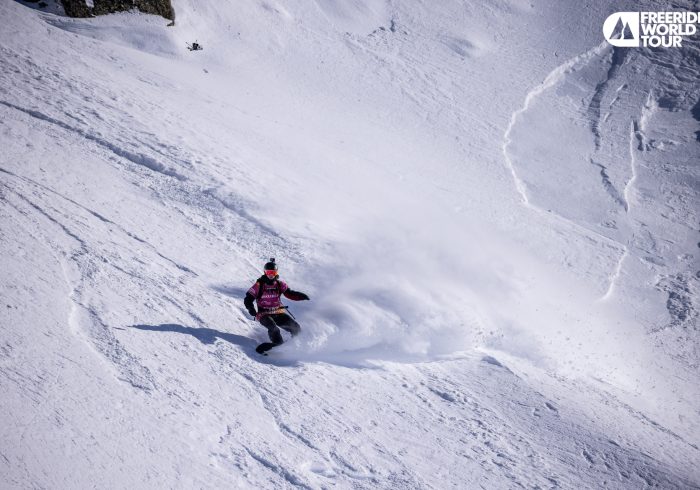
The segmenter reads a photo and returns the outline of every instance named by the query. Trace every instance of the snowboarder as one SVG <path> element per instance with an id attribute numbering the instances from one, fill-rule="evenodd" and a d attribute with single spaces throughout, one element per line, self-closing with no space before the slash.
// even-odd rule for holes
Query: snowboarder
<path id="1" fill-rule="evenodd" d="M 309 300 L 309 296 L 303 293 L 289 289 L 288 285 L 279 279 L 278 270 L 275 259 L 271 258 L 264 266 L 264 273 L 246 293 L 244 303 L 249 313 L 264 326 L 268 329 L 268 334 L 271 342 L 262 343 L 255 349 L 258 353 L 262 354 L 274 347 L 283 343 L 283 339 L 279 328 L 281 328 L 296 336 L 300 331 L 300 326 L 292 316 L 288 313 L 286 308 L 281 301 L 281 295 L 294 301 Z M 256 303 L 259 310 L 255 311 L 254 302 Z"/>

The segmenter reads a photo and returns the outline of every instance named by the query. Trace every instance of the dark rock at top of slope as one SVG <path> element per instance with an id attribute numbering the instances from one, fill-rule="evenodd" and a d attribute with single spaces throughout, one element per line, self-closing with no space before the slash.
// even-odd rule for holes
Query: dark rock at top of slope
<path id="1" fill-rule="evenodd" d="M 175 14 L 170 0 L 94 0 L 94 7 L 89 7 L 84 0 L 61 0 L 67 15 L 71 17 L 87 17 L 131 10 L 135 8 L 142 12 L 152 14 L 159 15 L 167 19 L 174 20 Z"/>
<path id="2" fill-rule="evenodd" d="M 90 7 L 86 4 L 84 0 L 62 0 L 62 2 L 66 15 L 73 17 L 89 17 L 92 15 Z"/>

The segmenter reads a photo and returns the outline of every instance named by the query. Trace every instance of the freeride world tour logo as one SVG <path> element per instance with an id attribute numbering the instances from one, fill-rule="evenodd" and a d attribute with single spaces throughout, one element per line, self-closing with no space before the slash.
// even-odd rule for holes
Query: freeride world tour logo
<path id="1" fill-rule="evenodd" d="M 617 12 L 606 19 L 603 25 L 603 33 L 606 39 L 611 45 L 619 47 L 681 47 L 683 38 L 695 35 L 700 17 L 699 12 Z"/>

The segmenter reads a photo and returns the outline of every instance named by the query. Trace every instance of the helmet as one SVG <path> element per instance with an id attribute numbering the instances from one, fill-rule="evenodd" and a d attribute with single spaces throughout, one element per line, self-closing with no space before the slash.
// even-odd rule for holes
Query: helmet
<path id="1" fill-rule="evenodd" d="M 275 258 L 270 258 L 270 261 L 265 264 L 264 269 L 266 271 L 276 271 L 278 270 L 277 265 L 275 262 Z"/>

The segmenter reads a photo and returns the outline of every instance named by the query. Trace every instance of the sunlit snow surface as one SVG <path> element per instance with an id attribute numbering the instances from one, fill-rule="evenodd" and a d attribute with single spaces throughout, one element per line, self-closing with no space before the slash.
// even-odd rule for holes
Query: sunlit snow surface
<path id="1" fill-rule="evenodd" d="M 176 24 L 136 12 L 76 20 L 23 3 L 0 1 L 0 289 L 0 435 L 1 488 L 692 488 L 700 485 L 699 278 L 698 37 L 685 39 L 683 49 L 620 49 L 604 42 L 601 25 L 612 12 L 638 10 L 637 3 L 504 2 L 274 1 L 207 2 L 175 0 Z M 304 331 L 264 358 L 253 350 L 267 332 L 248 317 L 241 299 L 270 257 L 277 257 L 282 278 L 313 301 L 289 304 Z M 666 10 L 667 5 L 646 2 L 644 10 Z M 204 51 L 185 50 L 196 39 Z"/>

